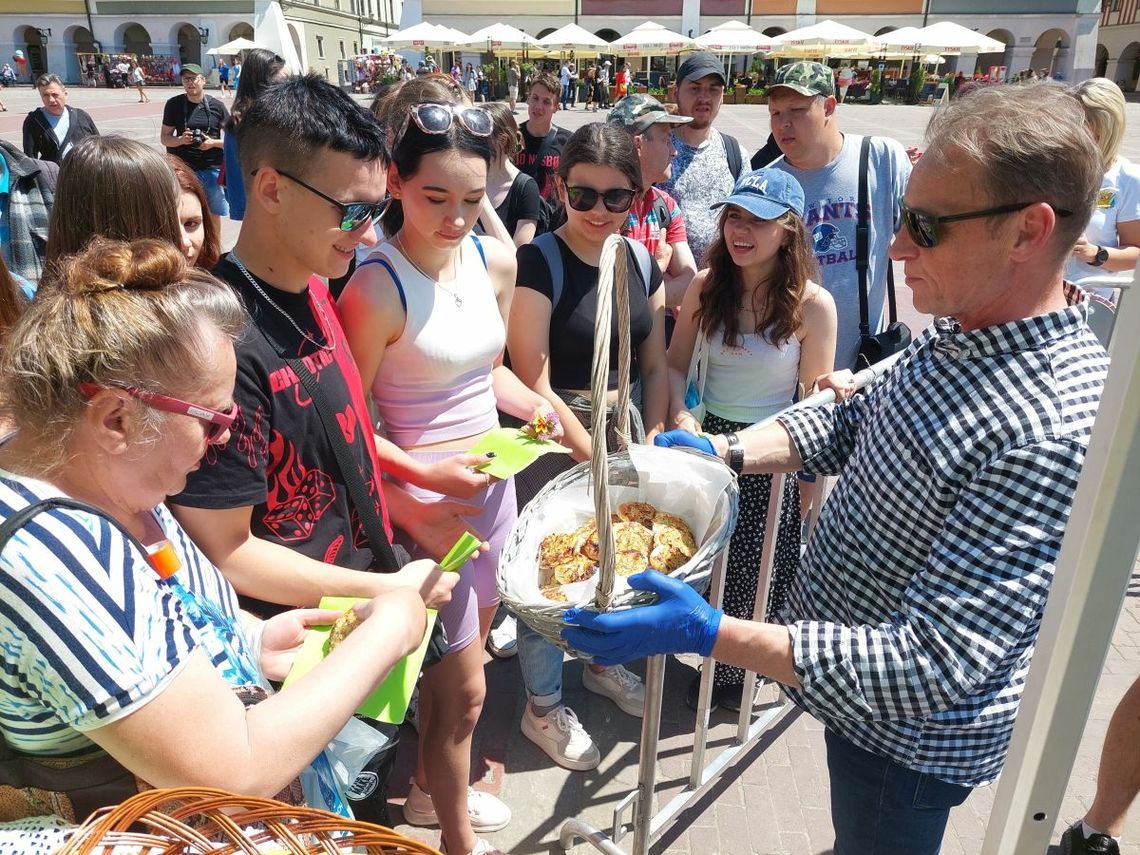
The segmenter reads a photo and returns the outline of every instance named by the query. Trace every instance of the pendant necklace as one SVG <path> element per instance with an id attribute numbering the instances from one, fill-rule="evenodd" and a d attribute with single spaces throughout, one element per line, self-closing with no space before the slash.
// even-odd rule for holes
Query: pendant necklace
<path id="1" fill-rule="evenodd" d="M 427 280 L 431 281 L 448 295 L 452 298 L 457 308 L 461 308 L 463 304 L 463 296 L 459 293 L 457 288 L 453 290 L 447 287 L 441 282 L 425 272 L 411 257 L 407 252 L 401 237 L 398 233 L 394 240 L 398 245 L 401 253 L 411 266 Z"/>
<path id="2" fill-rule="evenodd" d="M 320 343 L 302 329 L 292 316 L 274 301 L 250 273 L 232 250 L 229 254 L 230 258 L 260 296 L 289 322 L 301 337 L 317 348 L 324 351 L 333 351 L 333 344 L 329 341 Z M 319 302 L 314 302 L 319 316 L 327 339 L 327 331 L 332 328 Z"/>

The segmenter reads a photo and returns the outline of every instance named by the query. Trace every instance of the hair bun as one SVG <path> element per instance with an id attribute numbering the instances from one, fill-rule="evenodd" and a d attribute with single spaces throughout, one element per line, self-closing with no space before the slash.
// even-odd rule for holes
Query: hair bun
<path id="1" fill-rule="evenodd" d="M 161 289 L 185 279 L 187 272 L 187 263 L 182 253 L 169 242 L 150 238 L 126 241 L 95 237 L 82 251 L 63 260 L 59 280 L 68 293 L 79 296 L 103 292 L 119 288 L 149 290 Z"/>

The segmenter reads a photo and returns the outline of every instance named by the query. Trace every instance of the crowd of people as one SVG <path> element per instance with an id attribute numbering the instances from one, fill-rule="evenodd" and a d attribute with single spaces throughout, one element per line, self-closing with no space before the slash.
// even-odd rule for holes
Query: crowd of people
<path id="1" fill-rule="evenodd" d="M 591 359 L 603 244 L 625 236 L 634 439 L 718 455 L 740 478 L 740 517 L 729 544 L 724 601 L 715 609 L 680 581 L 649 571 L 629 578 L 658 602 L 612 615 L 570 609 L 564 638 L 586 654 L 583 687 L 640 717 L 646 688 L 626 663 L 657 652 L 715 655 L 713 706 L 741 708 L 745 667 L 783 685 L 796 703 L 825 724 L 837 855 L 938 851 L 951 809 L 1000 773 L 1108 365 L 1087 323 L 1090 294 L 1072 280 L 1131 269 L 1140 253 L 1140 173 L 1120 155 L 1124 99 L 1110 81 L 982 88 L 934 114 L 921 155 L 887 137 L 844 133 L 835 106 L 854 79 L 809 60 L 780 67 L 768 83 L 771 142 L 754 156 L 716 125 L 728 79 L 717 57 L 693 53 L 676 70 L 676 109 L 620 89 L 606 118 L 570 132 L 554 123 L 586 79 L 587 105 L 608 106 L 609 64 L 509 76 L 510 103 L 482 103 L 478 69 L 403 68 L 367 109 L 318 75 L 289 76 L 279 55 L 248 51 L 231 109 L 206 91 L 202 68 L 186 63 L 160 123 L 164 154 L 138 141 L 103 135 L 50 74 L 36 81 L 44 104 L 25 121 L 24 152 L 0 141 L 7 191 L 0 276 L 0 644 L 0 729 L 11 760 L 50 785 L 31 790 L 0 773 L 6 818 L 55 812 L 74 822 L 95 806 L 75 771 L 96 760 L 149 785 L 203 784 L 294 801 L 315 797 L 301 782 L 374 685 L 425 636 L 428 608 L 440 616 L 418 691 L 419 752 L 403 819 L 440 829 L 443 852 L 497 853 L 485 836 L 511 822 L 510 805 L 470 786 L 472 738 L 486 695 L 482 650 L 518 658 L 526 704 L 520 732 L 560 767 L 584 772 L 600 765 L 598 744 L 563 698 L 563 651 L 500 609 L 495 570 L 517 515 L 553 478 L 592 455 Z M 278 689 L 308 628 L 337 617 L 316 607 L 325 595 L 360 597 L 360 628 L 298 683 Z M 548 434 L 567 448 L 502 481 L 470 449 L 500 424 Z M 1113 852 L 1128 799 L 1110 769 L 1098 808 L 1066 834 L 1067 852 Z M 356 815 L 388 822 L 386 792 L 398 731 L 380 726 L 375 793 L 340 787 Z M 775 472 L 786 472 L 767 613 L 752 621 Z M 938 319 L 921 335 L 896 337 L 892 260 L 903 263 L 916 308 Z M 799 532 L 812 478 L 841 475 L 802 558 Z M 891 342 L 904 356 L 868 394 L 852 396 L 852 374 Z M 786 414 L 763 431 L 746 430 L 820 387 L 836 391 L 836 405 Z M 461 573 L 443 573 L 437 563 L 465 530 L 483 542 Z M 241 220 L 236 245 L 223 252 L 219 221 Z M 610 368 L 605 403 L 612 417 L 620 377 Z M 523 94 L 527 120 L 516 124 L 514 100 Z"/>

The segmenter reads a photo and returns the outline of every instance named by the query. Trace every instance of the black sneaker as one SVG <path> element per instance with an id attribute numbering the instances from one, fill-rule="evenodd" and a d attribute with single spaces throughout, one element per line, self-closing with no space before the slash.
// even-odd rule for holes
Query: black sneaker
<path id="1" fill-rule="evenodd" d="M 1110 836 L 1099 833 L 1094 833 L 1086 838 L 1083 831 L 1083 825 L 1081 820 L 1077 820 L 1062 835 L 1060 846 L 1062 855 L 1115 855 L 1119 855 L 1120 851 L 1118 843 Z"/>

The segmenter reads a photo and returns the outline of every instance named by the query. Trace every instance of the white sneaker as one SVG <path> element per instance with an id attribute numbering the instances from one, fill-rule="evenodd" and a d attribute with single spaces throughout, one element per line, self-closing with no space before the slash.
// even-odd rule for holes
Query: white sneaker
<path id="1" fill-rule="evenodd" d="M 512 615 L 508 615 L 499 625 L 491 630 L 488 637 L 488 647 L 493 656 L 500 659 L 508 659 L 515 656 L 518 652 L 517 643 L 517 619 Z"/>
<path id="2" fill-rule="evenodd" d="M 540 748 L 558 765 L 574 771 L 589 771 L 600 765 L 600 752 L 590 736 L 582 726 L 572 709 L 564 705 L 560 705 L 541 718 L 534 713 L 532 705 L 528 701 L 521 724 L 522 733 Z"/>
<path id="3" fill-rule="evenodd" d="M 467 810 L 472 829 L 476 832 L 491 832 L 501 830 L 511 821 L 511 811 L 501 800 L 488 793 L 468 788 Z M 430 796 L 419 788 L 414 779 L 403 809 L 404 819 L 411 826 L 433 826 L 438 825 L 437 815 Z"/>
<path id="4" fill-rule="evenodd" d="M 495 847 L 483 838 L 477 838 L 476 846 L 467 855 L 506 855 L 503 851 Z M 439 850 L 443 855 L 447 855 L 447 847 L 441 842 Z"/>
<path id="5" fill-rule="evenodd" d="M 642 717 L 645 698 L 644 685 L 639 678 L 619 665 L 606 668 L 600 673 L 596 673 L 586 664 L 583 668 L 583 684 L 586 689 L 609 698 L 624 712 L 634 717 Z"/>

